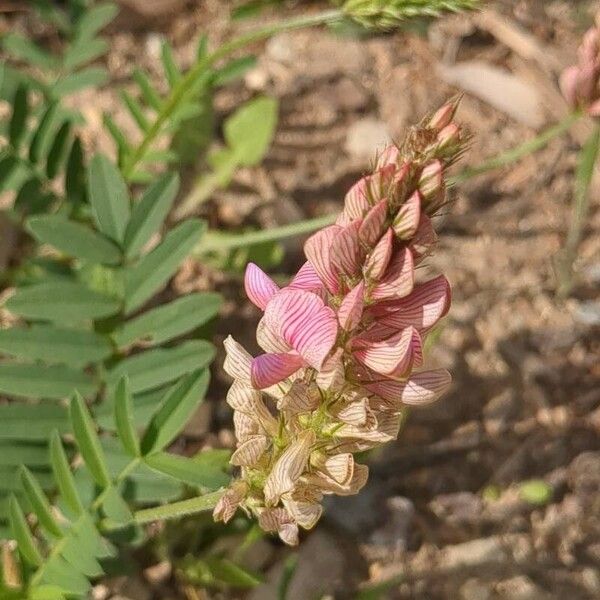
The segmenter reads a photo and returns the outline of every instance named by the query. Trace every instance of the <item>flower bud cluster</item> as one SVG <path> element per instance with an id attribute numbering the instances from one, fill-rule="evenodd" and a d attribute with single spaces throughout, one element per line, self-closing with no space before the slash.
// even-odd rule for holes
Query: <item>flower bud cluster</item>
<path id="1" fill-rule="evenodd" d="M 356 462 L 353 455 L 397 438 L 404 406 L 422 406 L 436 400 L 448 387 L 451 378 L 447 370 L 421 370 L 424 338 L 449 309 L 451 288 L 443 275 L 415 284 L 415 269 L 432 251 L 437 240 L 431 219 L 446 202 L 445 169 L 459 157 L 466 140 L 453 120 L 456 102 L 446 104 L 432 116 L 410 130 L 402 145 L 387 147 L 379 157 L 372 173 L 359 180 L 346 195 L 344 208 L 336 223 L 310 236 L 304 247 L 307 260 L 288 285 L 282 289 L 254 264 L 248 264 L 244 285 L 249 299 L 265 313 L 257 328 L 257 341 L 265 353 L 254 358 L 230 336 L 225 342 L 227 356 L 223 367 L 234 380 L 226 399 L 233 409 L 237 446 L 230 463 L 240 468 L 240 474 L 220 500 L 214 511 L 215 520 L 229 521 L 239 507 L 256 517 L 263 530 L 277 533 L 285 543 L 297 544 L 299 528 L 311 529 L 321 516 L 324 494 L 348 495 L 357 493 L 367 481 L 368 467 Z"/>
<path id="2" fill-rule="evenodd" d="M 563 70 L 560 80 L 560 86 L 564 97 L 571 108 L 575 110 L 579 109 L 583 110 L 592 117 L 600 117 L 600 13 L 596 18 L 596 23 L 586 33 L 578 50 L 578 63 Z"/>

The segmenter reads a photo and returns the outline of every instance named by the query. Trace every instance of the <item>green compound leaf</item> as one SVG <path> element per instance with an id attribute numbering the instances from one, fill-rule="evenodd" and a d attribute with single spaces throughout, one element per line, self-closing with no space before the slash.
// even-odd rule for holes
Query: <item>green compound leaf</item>
<path id="1" fill-rule="evenodd" d="M 155 388 L 171 382 L 196 369 L 206 367 L 212 360 L 214 356 L 214 348 L 209 342 L 202 340 L 192 340 L 175 347 L 166 349 L 152 349 L 127 358 L 120 362 L 107 373 L 106 382 L 114 387 L 122 377 L 128 375 L 131 393 L 137 393 Z"/>
<path id="2" fill-rule="evenodd" d="M 96 385 L 87 373 L 62 366 L 54 366 L 15 364 L 0 364 L 0 392 L 25 398 L 58 400 L 66 398 L 76 390 L 85 396 L 89 395 L 96 390 Z"/>
<path id="3" fill-rule="evenodd" d="M 40 524 L 48 533 L 56 537 L 62 537 L 63 533 L 54 516 L 49 502 L 40 485 L 30 471 L 25 466 L 21 470 L 21 480 L 25 495 L 31 506 L 33 511 L 37 517 Z"/>
<path id="4" fill-rule="evenodd" d="M 96 483 L 103 488 L 109 487 L 111 483 L 110 476 L 106 464 L 106 460 L 95 427 L 94 423 L 82 397 L 78 394 L 74 394 L 70 404 L 70 416 L 74 435 L 80 452 L 88 469 Z"/>
<path id="5" fill-rule="evenodd" d="M 27 222 L 27 226 L 39 242 L 49 244 L 68 255 L 90 262 L 105 264 L 118 264 L 121 259 L 121 251 L 112 241 L 84 225 L 64 218 L 58 215 L 44 215 L 30 218 Z"/>
<path id="6" fill-rule="evenodd" d="M 199 464 L 195 459 L 163 452 L 159 452 L 148 456 L 144 460 L 145 464 L 157 471 L 188 485 L 195 486 L 205 489 L 211 490 L 215 490 L 229 483 L 230 477 L 224 472 L 223 468 L 216 466 Z M 207 453 L 213 452 L 208 449 Z"/>
<path id="7" fill-rule="evenodd" d="M 16 91 L 13 103 L 13 112 L 9 126 L 9 142 L 14 149 L 18 149 L 21 141 L 26 130 L 26 123 L 29 112 L 28 99 L 28 91 L 27 87 L 21 84 Z"/>
<path id="8" fill-rule="evenodd" d="M 98 87 L 105 83 L 108 79 L 108 75 L 107 70 L 101 67 L 90 66 L 59 79 L 53 87 L 52 91 L 54 95 L 60 97 L 69 95 L 86 88 L 91 87 Z"/>
<path id="9" fill-rule="evenodd" d="M 92 363 L 101 361 L 109 357 L 112 353 L 112 347 L 107 338 L 94 332 L 61 328 L 51 325 L 33 325 L 29 328 L 13 327 L 0 330 L 0 351 L 13 356 L 30 360 L 38 360 L 50 363 L 63 363 L 73 367 L 82 367 Z"/>
<path id="10" fill-rule="evenodd" d="M 5 50 L 12 55 L 29 63 L 30 65 L 38 67 L 46 71 L 55 68 L 56 62 L 52 54 L 43 49 L 28 39 L 14 33 L 9 33 L 2 38 L 2 44 Z"/>
<path id="11" fill-rule="evenodd" d="M 78 282 L 51 282 L 38 284 L 19 289 L 6 303 L 5 307 L 13 313 L 26 318 L 71 323 L 89 319 L 96 319 L 110 316 L 118 312 L 120 305 L 119 301 L 103 294 L 93 291 Z"/>
<path id="12" fill-rule="evenodd" d="M 50 440 L 50 458 L 55 479 L 62 499 L 68 507 L 75 515 L 79 515 L 83 513 L 84 509 L 82 502 L 79 496 L 73 475 L 58 431 L 53 430 Z"/>
<path id="13" fill-rule="evenodd" d="M 59 405 L 49 403 L 31 404 L 12 403 L 0 406 L 0 440 L 29 441 L 46 442 L 54 429 L 66 434 L 69 429 L 69 423 L 66 409 Z"/>
<path id="14" fill-rule="evenodd" d="M 118 6 L 110 2 L 97 4 L 87 9 L 79 19 L 75 28 L 75 35 L 78 40 L 89 40 L 94 38 L 96 34 L 112 21 L 119 11 Z"/>
<path id="15" fill-rule="evenodd" d="M 125 232 L 130 216 L 130 201 L 126 185 L 119 170 L 107 157 L 101 154 L 96 154 L 89 165 L 88 184 L 88 191 L 96 222 L 100 231 L 119 243 L 123 242 Z"/>
<path id="16" fill-rule="evenodd" d="M 140 447 L 138 437 L 135 428 L 131 393 L 129 389 L 129 383 L 127 378 L 123 377 L 119 382 L 115 394 L 115 422 L 118 435 L 124 448 L 131 456 L 136 457 L 140 455 Z"/>
<path id="17" fill-rule="evenodd" d="M 185 378 L 172 390 L 167 394 L 159 408 L 151 420 L 141 442 L 142 453 L 146 455 L 163 450 L 178 435 L 203 399 L 209 382 L 209 372 L 205 370 L 198 370 Z"/>
<path id="18" fill-rule="evenodd" d="M 179 178 L 177 174 L 171 173 L 163 176 L 154 184 L 148 188 L 139 202 L 135 205 L 126 231 L 124 244 L 127 257 L 132 257 L 137 255 L 155 232 L 159 230 L 171 207 L 179 188 Z"/>
<path id="19" fill-rule="evenodd" d="M 9 506 L 9 511 L 12 533 L 18 545 L 18 550 L 25 561 L 34 566 L 42 565 L 43 559 L 31 534 L 25 517 L 17 499 L 13 496 L 10 501 Z"/>
<path id="20" fill-rule="evenodd" d="M 261 162 L 269 148 L 273 138 L 277 122 L 278 104 L 276 100 L 268 97 L 260 97 L 249 102 L 239 109 L 234 115 L 227 119 L 224 125 L 224 136 L 236 159 L 236 162 L 245 166 L 254 166 Z"/>
<path id="21" fill-rule="evenodd" d="M 156 345 L 170 340 L 186 333 L 204 324 L 216 315 L 221 304 L 222 299 L 220 295 L 215 293 L 194 293 L 180 298 L 168 304 L 150 310 L 124 324 L 113 336 L 115 343 L 120 347 L 125 347 L 139 341 L 143 341 Z"/>
<path id="22" fill-rule="evenodd" d="M 177 227 L 167 234 L 162 242 L 126 273 L 125 296 L 125 308 L 127 313 L 131 313 L 145 302 L 169 280 L 185 257 L 189 254 L 199 240 L 206 224 L 196 219 L 190 219 Z"/>

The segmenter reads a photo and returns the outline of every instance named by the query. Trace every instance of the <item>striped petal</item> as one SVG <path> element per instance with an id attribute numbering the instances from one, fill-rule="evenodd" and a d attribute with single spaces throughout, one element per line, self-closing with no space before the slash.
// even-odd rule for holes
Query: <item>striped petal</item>
<path id="1" fill-rule="evenodd" d="M 291 281 L 287 289 L 300 289 L 315 292 L 323 288 L 323 284 L 317 273 L 310 262 L 306 261 Z"/>
<path id="2" fill-rule="evenodd" d="M 353 455 L 349 453 L 342 453 L 331 456 L 320 456 L 314 461 L 313 465 L 328 477 L 332 479 L 337 483 L 341 485 L 348 485 L 353 477 L 355 465 Z"/>
<path id="3" fill-rule="evenodd" d="M 340 407 L 336 407 L 333 411 L 335 416 L 339 421 L 362 428 L 373 429 L 377 424 L 376 419 L 370 407 L 368 398 L 364 396 L 357 396 Z"/>
<path id="4" fill-rule="evenodd" d="M 285 411 L 289 416 L 310 412 L 316 409 L 320 405 L 321 396 L 318 387 L 313 384 L 309 385 L 301 381 L 294 381 L 287 394 L 280 399 L 277 404 L 278 409 Z"/>
<path id="5" fill-rule="evenodd" d="M 259 321 L 257 328 L 257 333 L 256 337 L 259 345 L 265 352 L 274 353 L 285 353 L 291 351 L 291 346 L 284 340 L 269 328 L 264 318 Z"/>
<path id="6" fill-rule="evenodd" d="M 416 329 L 412 327 L 408 327 L 386 341 L 370 343 L 363 348 L 354 351 L 354 356 L 367 367 L 377 373 L 389 376 L 401 376 L 405 374 L 414 366 L 422 364 L 422 344 L 421 337 Z"/>
<path id="7" fill-rule="evenodd" d="M 377 284 L 372 293 L 372 298 L 377 301 L 387 299 L 404 297 L 411 293 L 414 285 L 414 262 L 412 254 L 410 250 L 406 248 L 401 248 L 392 258 L 383 279 Z"/>
<path id="8" fill-rule="evenodd" d="M 359 272 L 364 255 L 363 251 L 360 245 L 358 233 L 362 221 L 358 219 L 354 221 L 339 231 L 334 238 L 331 247 L 331 260 L 336 270 L 347 275 L 352 276 Z"/>
<path id="9" fill-rule="evenodd" d="M 356 443 L 361 444 L 356 449 L 365 450 L 371 447 L 391 441 L 397 438 L 400 428 L 400 420 L 397 414 L 391 411 L 377 413 L 377 423 L 376 427 L 369 429 L 362 428 L 352 425 L 346 425 L 336 432 L 337 437 L 352 440 Z"/>
<path id="10" fill-rule="evenodd" d="M 258 521 L 261 528 L 268 532 L 277 532 L 281 540 L 288 545 L 293 546 L 297 545 L 299 541 L 298 536 L 298 526 L 293 520 L 291 516 L 286 509 L 282 508 L 262 509 L 259 514 Z"/>
<path id="11" fill-rule="evenodd" d="M 345 375 L 343 357 L 343 352 L 342 348 L 338 348 L 323 364 L 322 368 L 318 372 L 316 378 L 316 383 L 320 389 L 325 391 L 338 389 L 342 386 L 345 379 Z"/>
<path id="12" fill-rule="evenodd" d="M 401 382 L 391 380 L 369 384 L 365 385 L 368 389 L 382 398 L 390 402 L 395 406 L 400 403 L 413 406 L 421 406 L 429 404 L 435 401 L 447 390 L 451 383 L 451 377 L 447 370 L 439 369 L 413 374 L 409 380 Z"/>
<path id="13" fill-rule="evenodd" d="M 390 227 L 381 238 L 373 250 L 368 257 L 365 266 L 365 273 L 368 278 L 373 281 L 378 281 L 383 275 L 389 264 L 392 255 L 393 243 L 393 231 Z"/>
<path id="14" fill-rule="evenodd" d="M 282 381 L 287 378 L 305 365 L 303 358 L 299 355 L 295 353 L 290 352 L 288 353 L 269 353 L 261 355 L 253 359 L 251 365 L 251 382 L 254 387 L 258 389 L 264 389 L 274 385 Z"/>
<path id="15" fill-rule="evenodd" d="M 335 313 L 315 294 L 301 290 L 282 290 L 269 304 L 265 312 L 265 321 L 267 326 L 277 335 L 282 337 L 293 349 L 297 351 L 310 366 L 318 370 L 322 367 L 336 340 L 338 327 Z"/>
<path id="16" fill-rule="evenodd" d="M 361 241 L 369 247 L 372 247 L 382 235 L 384 231 L 384 226 L 387 214 L 388 206 L 388 201 L 384 199 L 379 202 L 372 208 L 369 211 L 362 222 L 359 231 L 359 237 Z"/>
<path id="17" fill-rule="evenodd" d="M 315 441 L 315 433 L 311 430 L 306 430 L 301 432 L 296 440 L 292 442 L 284 452 L 279 456 L 265 482 L 264 491 L 266 501 L 268 505 L 273 505 L 277 503 L 282 494 L 289 492 L 293 489 L 296 482 L 300 477 L 306 468 L 311 451 L 311 447 Z"/>
<path id="18" fill-rule="evenodd" d="M 323 509 L 321 505 L 317 503 L 300 502 L 290 499 L 283 498 L 282 502 L 290 515 L 299 526 L 307 530 L 312 529 L 316 524 L 322 515 Z"/>
<path id="19" fill-rule="evenodd" d="M 248 297 L 254 305 L 263 310 L 265 309 L 268 302 L 279 290 L 279 288 L 272 279 L 265 274 L 255 263 L 249 263 L 246 268 L 244 282 L 245 290 Z"/>
<path id="20" fill-rule="evenodd" d="M 367 178 L 362 178 L 350 188 L 345 197 L 344 202 L 344 209 L 338 220 L 338 224 L 342 225 L 346 225 L 355 220 L 363 217 L 370 207 L 368 197 L 368 182 Z"/>
<path id="21" fill-rule="evenodd" d="M 437 236 L 430 219 L 425 214 L 421 214 L 420 221 L 416 232 L 410 243 L 410 248 L 413 254 L 416 264 L 431 253 L 437 241 Z"/>
<path id="22" fill-rule="evenodd" d="M 268 438 L 263 435 L 255 435 L 249 437 L 242 443 L 238 447 L 232 455 L 230 459 L 230 464 L 237 466 L 244 466 L 251 467 L 257 464 L 260 459 L 269 446 L 270 443 Z"/>
<path id="23" fill-rule="evenodd" d="M 336 236 L 343 229 L 336 225 L 327 227 L 311 236 L 306 242 L 304 246 L 305 255 L 322 282 L 329 291 L 333 293 L 337 292 L 339 288 L 338 274 L 336 271 L 331 259 L 331 247 Z"/>
<path id="24" fill-rule="evenodd" d="M 255 420 L 245 413 L 237 411 L 234 411 L 233 419 L 235 436 L 238 441 L 242 443 L 250 437 L 259 433 L 259 425 Z"/>
<path id="25" fill-rule="evenodd" d="M 431 280 L 419 285 L 405 298 L 387 303 L 380 303 L 373 306 L 370 313 L 376 318 L 375 327 L 381 332 L 393 332 L 408 326 L 412 326 L 421 331 L 427 330 L 434 326 L 448 311 L 451 300 L 451 288 L 445 276 L 441 275 Z"/>
<path id="26" fill-rule="evenodd" d="M 419 224 L 421 212 L 421 194 L 416 190 L 413 194 L 399 209 L 393 223 L 393 227 L 396 234 L 401 240 L 407 240 L 413 237 L 417 230 Z"/>
<path id="27" fill-rule="evenodd" d="M 338 310 L 338 320 L 341 327 L 347 331 L 352 331 L 360 322 L 364 308 L 364 291 L 365 285 L 363 280 L 358 285 L 353 288 L 344 298 Z"/>
<path id="28" fill-rule="evenodd" d="M 306 478 L 307 481 L 321 489 L 324 493 L 345 496 L 357 494 L 367 482 L 368 476 L 368 467 L 365 465 L 355 464 L 354 466 L 352 479 L 347 483 L 343 485 L 338 483 L 331 478 L 320 472 L 311 473 Z"/>
<path id="29" fill-rule="evenodd" d="M 232 336 L 228 336 L 223 342 L 226 352 L 226 357 L 223 366 L 225 372 L 233 378 L 249 382 L 251 377 L 251 369 L 252 357 Z"/>
<path id="30" fill-rule="evenodd" d="M 250 387 L 245 383 L 239 380 L 235 380 L 229 390 L 226 399 L 227 403 L 235 410 L 251 415 L 256 412 L 256 407 L 262 396 L 261 392 L 255 389 Z"/>
<path id="31" fill-rule="evenodd" d="M 244 499 L 247 491 L 247 486 L 245 482 L 239 481 L 234 481 L 231 485 L 220 498 L 215 507 L 213 513 L 213 517 L 216 522 L 221 521 L 225 523 L 231 520 L 241 503 Z"/>

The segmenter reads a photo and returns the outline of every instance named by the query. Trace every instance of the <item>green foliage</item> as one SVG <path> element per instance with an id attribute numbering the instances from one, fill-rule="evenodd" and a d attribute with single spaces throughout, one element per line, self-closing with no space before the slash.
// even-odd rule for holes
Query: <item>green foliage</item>
<path id="1" fill-rule="evenodd" d="M 12 538 L 16 541 L 18 557 L 11 553 L 5 556 L 0 569 L 1 581 L 13 581 L 13 591 L 26 599 L 41 598 L 51 585 L 56 597 L 85 597 L 91 586 L 90 581 L 104 574 L 103 561 L 119 555 L 119 544 L 111 532 L 116 527 L 137 529 L 137 520 L 131 498 L 126 492 L 138 470 L 144 469 L 157 472 L 153 479 L 158 482 L 163 476 L 201 490 L 215 489 L 228 481 L 224 469 L 229 456 L 220 451 L 207 451 L 201 454 L 202 462 L 168 454 L 163 451 L 165 443 L 180 432 L 190 411 L 196 408 L 202 397 L 202 390 L 196 385 L 199 380 L 204 388 L 208 380 L 207 371 L 202 371 L 193 375 L 187 394 L 179 393 L 180 386 L 165 396 L 140 444 L 137 430 L 132 426 L 134 410 L 127 380 L 120 380 L 114 401 L 116 427 L 124 453 L 117 471 L 109 459 L 106 442 L 111 439 L 99 434 L 89 411 L 80 395 L 75 393 L 70 404 L 70 427 L 73 432 L 77 451 L 83 465 L 74 472 L 68 458 L 69 453 L 56 430 L 52 433 L 48 459 L 58 494 L 47 495 L 38 475 L 23 467 L 19 473 L 19 485 L 15 486 L 7 506 Z M 96 486 L 90 491 L 78 481 L 77 474 L 84 471 L 92 475 Z M 147 448 L 142 456 L 140 449 L 148 435 L 153 439 L 160 439 L 163 443 Z M 5 571 L 9 568 L 18 569 L 18 589 L 15 589 L 15 572 L 8 578 Z M 32 527 L 25 516 L 26 511 L 35 515 L 35 523 Z M 189 460 L 195 465 L 193 471 L 182 466 Z M 0 593 L 12 591 L 0 584 Z M 189 395 L 193 386 L 193 398 Z"/>

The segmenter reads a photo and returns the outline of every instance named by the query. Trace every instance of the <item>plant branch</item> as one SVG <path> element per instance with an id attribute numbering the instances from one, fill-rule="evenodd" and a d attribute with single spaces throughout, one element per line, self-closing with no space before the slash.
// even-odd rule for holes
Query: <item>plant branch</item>
<path id="1" fill-rule="evenodd" d="M 155 140 L 187 94 L 192 90 L 200 77 L 204 74 L 205 70 L 220 60 L 237 51 L 251 44 L 265 39 L 277 33 L 285 31 L 329 23 L 342 19 L 344 15 L 340 10 L 324 11 L 314 15 L 304 16 L 273 24 L 247 33 L 221 46 L 211 53 L 206 55 L 194 65 L 172 90 L 170 95 L 140 143 L 124 162 L 123 173 L 126 179 L 130 179 L 139 163 L 144 157 L 151 144 Z"/>
<path id="2" fill-rule="evenodd" d="M 139 510 L 134 513 L 135 522 L 138 524 L 146 524 L 154 521 L 161 520 L 177 519 L 186 516 L 201 512 L 209 511 L 213 509 L 223 494 L 225 490 L 219 490 L 201 496 L 148 509 Z"/>

